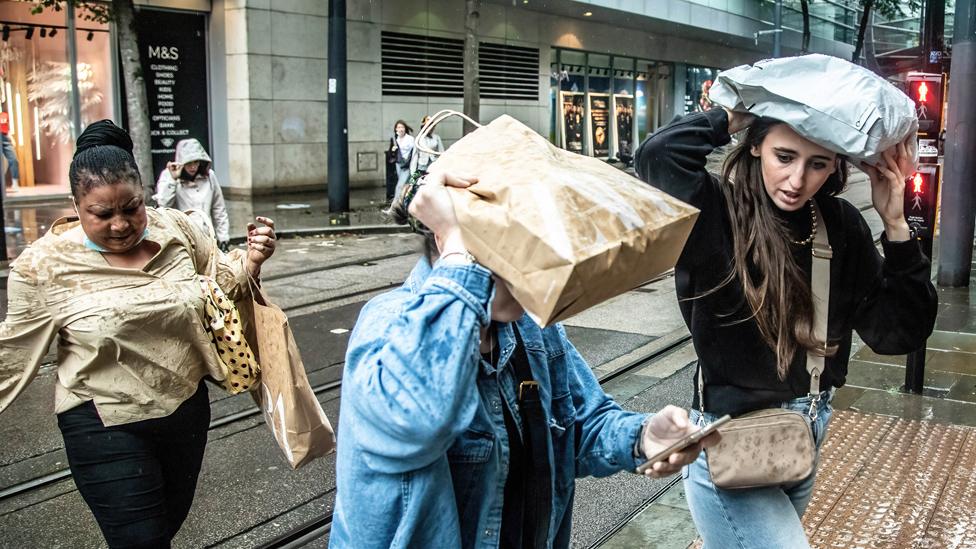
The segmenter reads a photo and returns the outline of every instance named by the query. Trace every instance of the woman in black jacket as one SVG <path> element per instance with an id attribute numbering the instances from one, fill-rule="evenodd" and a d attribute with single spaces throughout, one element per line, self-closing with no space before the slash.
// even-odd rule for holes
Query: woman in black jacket
<path id="1" fill-rule="evenodd" d="M 764 408 L 781 407 L 808 412 L 816 404 L 811 426 L 818 449 L 825 436 L 833 390 L 845 383 L 853 329 L 878 354 L 903 354 L 920 348 L 933 328 L 938 301 L 930 277 L 929 261 L 909 233 L 903 210 L 904 182 L 913 167 L 903 144 L 885 152 L 878 166 L 861 166 L 871 178 L 873 203 L 886 227 L 881 239 L 884 257 L 878 253 L 868 226 L 856 208 L 837 196 L 848 178 L 846 157 L 809 141 L 781 121 L 720 109 L 680 117 L 648 138 L 637 151 L 637 171 L 645 181 L 702 210 L 675 269 L 679 306 L 693 338 L 703 379 L 703 399 L 695 387 L 693 420 L 708 422 L 724 414 L 739 415 Z M 747 547 L 808 547 L 800 520 L 811 495 L 815 473 L 793 485 L 731 490 L 715 487 L 710 478 L 704 453 L 684 471 L 685 487 L 693 517 L 706 548 Z M 810 284 L 811 248 L 816 229 L 814 201 L 822 215 L 831 248 L 829 308 L 826 342 L 817 340 L 813 331 L 814 311 Z M 740 144 L 730 152 L 721 179 L 705 171 L 706 155 L 730 141 L 730 133 L 748 129 Z M 807 351 L 826 348 L 827 353 L 818 396 L 810 396 L 810 377 L 806 368 Z"/>

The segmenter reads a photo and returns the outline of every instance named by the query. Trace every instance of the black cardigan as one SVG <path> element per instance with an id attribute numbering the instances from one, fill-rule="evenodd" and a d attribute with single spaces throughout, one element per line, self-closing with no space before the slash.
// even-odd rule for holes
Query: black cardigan
<path id="1" fill-rule="evenodd" d="M 674 270 L 680 308 L 691 334 L 705 379 L 705 410 L 712 413 L 737 415 L 808 394 L 810 381 L 806 368 L 806 352 L 801 348 L 794 357 L 786 380 L 777 379 L 775 353 L 762 339 L 754 319 L 746 320 L 749 310 L 738 278 L 712 294 L 696 298 L 718 286 L 728 274 L 733 260 L 731 225 L 718 178 L 706 171 L 706 156 L 717 147 L 729 143 L 727 114 L 721 108 L 681 117 L 647 138 L 636 152 L 637 171 L 642 180 L 702 210 Z M 890 242 L 882 235 L 883 258 L 877 251 L 868 226 L 856 208 L 844 199 L 819 195 L 815 198 L 823 216 L 833 253 L 830 270 L 830 292 L 828 320 L 828 339 L 839 346 L 835 356 L 827 358 L 821 388 L 841 387 L 846 381 L 853 329 L 877 354 L 903 354 L 920 348 L 933 329 L 938 299 L 930 278 L 929 262 L 916 241 Z M 805 208 L 797 214 L 783 214 L 783 220 L 794 227 L 798 240 L 809 234 L 810 220 Z M 809 275 L 811 267 L 810 246 L 795 247 L 796 262 Z M 696 390 L 693 405 L 699 406 Z"/>

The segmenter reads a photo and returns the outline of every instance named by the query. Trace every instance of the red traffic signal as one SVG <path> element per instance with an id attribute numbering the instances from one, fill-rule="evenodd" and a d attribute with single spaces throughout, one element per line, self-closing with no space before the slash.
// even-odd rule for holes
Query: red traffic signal
<path id="1" fill-rule="evenodd" d="M 943 90 L 943 75 L 939 74 L 919 73 L 909 73 L 906 82 L 906 89 L 907 93 L 914 103 L 919 123 L 918 137 L 924 139 L 937 139 L 942 126 Z"/>
<path id="2" fill-rule="evenodd" d="M 914 194 L 919 194 L 923 192 L 923 182 L 924 180 L 922 174 L 917 171 L 912 178 L 913 190 Z"/>
<path id="3" fill-rule="evenodd" d="M 924 80 L 918 83 L 917 90 L 917 94 L 918 102 L 923 103 L 928 103 L 928 95 L 929 89 L 927 84 Z"/>

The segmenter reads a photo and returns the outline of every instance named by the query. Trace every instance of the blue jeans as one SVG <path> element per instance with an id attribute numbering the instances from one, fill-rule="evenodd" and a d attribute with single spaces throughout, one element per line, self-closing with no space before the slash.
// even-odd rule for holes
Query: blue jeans
<path id="1" fill-rule="evenodd" d="M 399 196 L 402 188 L 409 180 L 411 173 L 409 166 L 410 165 L 401 167 L 398 163 L 396 166 L 397 180 L 394 196 Z"/>
<path id="2" fill-rule="evenodd" d="M 13 180 L 14 179 L 19 179 L 19 165 L 13 145 L 11 140 L 7 134 L 0 134 L 0 148 L 4 157 L 8 160 L 8 169 Z"/>
<path id="3" fill-rule="evenodd" d="M 710 479 L 705 451 L 698 459 L 683 470 L 684 486 L 688 503 L 697 529 L 704 542 L 703 549 L 783 549 L 808 548 L 809 544 L 801 522 L 801 518 L 810 500 L 817 469 L 807 478 L 793 485 L 735 490 L 727 490 L 716 487 Z M 823 392 L 812 429 L 818 456 L 833 409 L 830 404 L 833 394 L 832 390 Z M 781 407 L 807 413 L 810 405 L 810 397 L 803 397 L 784 403 Z M 702 422 L 702 413 L 693 409 L 690 414 L 692 422 Z M 717 416 L 705 413 L 704 422 L 712 422 Z"/>
<path id="4" fill-rule="evenodd" d="M 201 466 L 208 434 L 210 411 L 207 388 L 202 381 L 198 391 L 169 416 L 110 427 L 104 426 L 93 403 L 89 402 L 57 415 L 58 424 L 63 436 L 68 462 L 77 488 L 92 512 L 110 548 L 157 549 L 167 548 L 184 521 L 191 506 Z"/>

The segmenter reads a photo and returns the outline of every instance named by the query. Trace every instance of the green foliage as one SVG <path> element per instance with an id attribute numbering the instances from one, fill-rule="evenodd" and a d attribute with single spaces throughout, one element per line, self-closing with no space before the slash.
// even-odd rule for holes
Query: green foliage
<path id="1" fill-rule="evenodd" d="M 61 11 L 68 4 L 72 4 L 75 8 L 79 9 L 79 15 L 86 21 L 91 21 L 104 24 L 111 21 L 111 2 L 102 2 L 78 0 L 34 0 L 31 13 L 36 15 L 41 13 L 46 9 L 50 9 L 56 12 Z"/>

